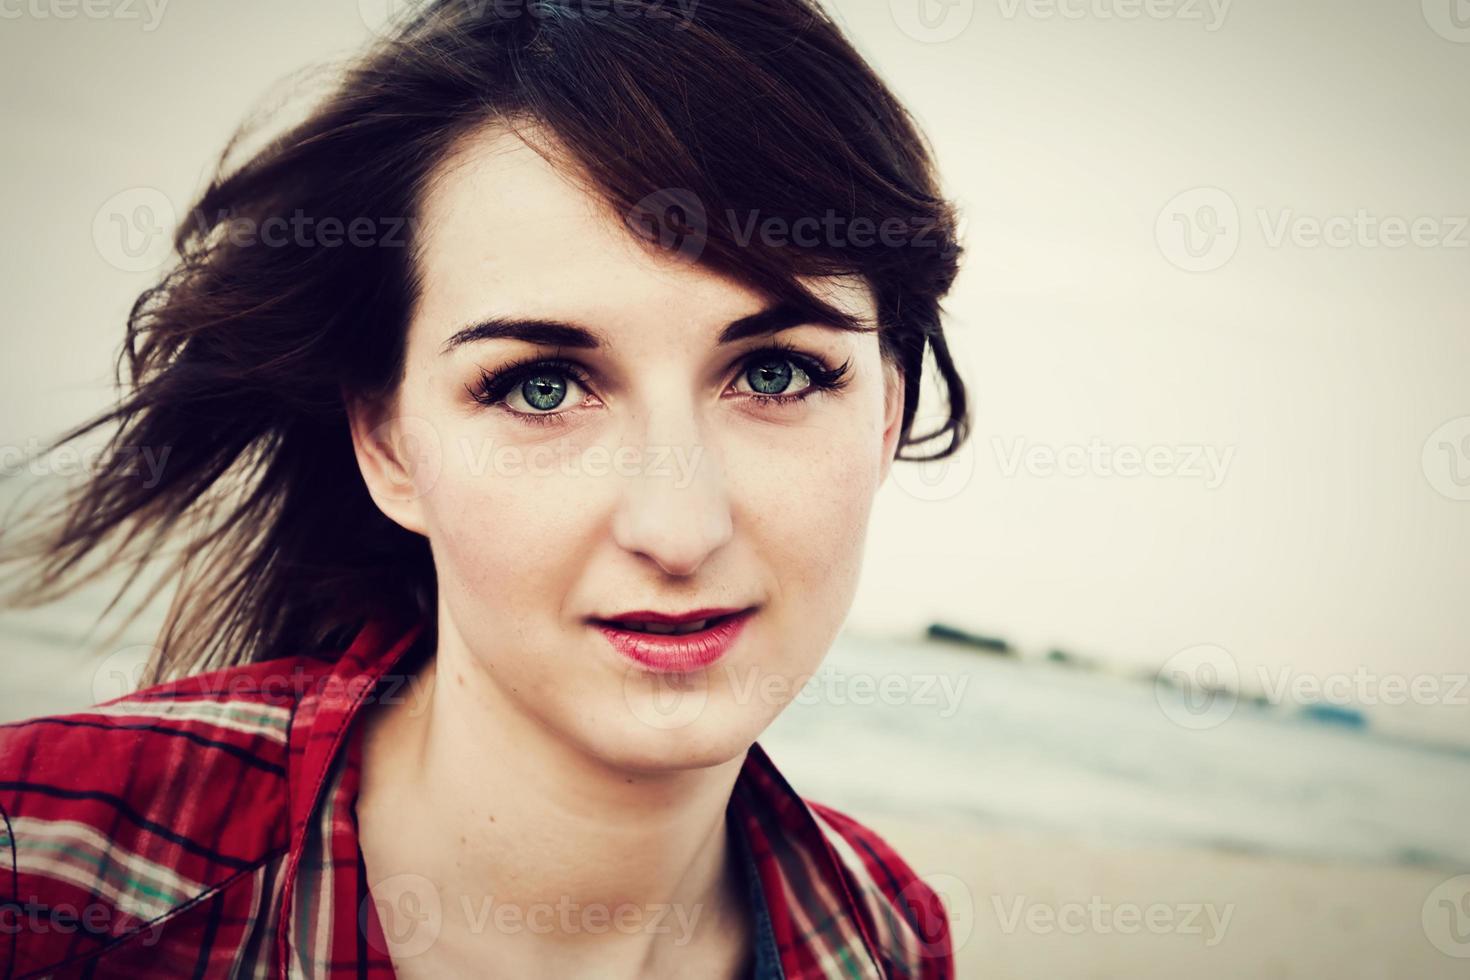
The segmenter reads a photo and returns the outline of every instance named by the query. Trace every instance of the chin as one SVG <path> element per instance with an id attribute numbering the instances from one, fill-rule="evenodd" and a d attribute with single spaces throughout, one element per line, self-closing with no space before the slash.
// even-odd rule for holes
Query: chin
<path id="1" fill-rule="evenodd" d="M 590 749 L 609 766 L 633 772 L 667 772 L 714 767 L 740 760 L 770 720 L 752 716 L 749 706 L 705 704 L 697 710 L 688 702 L 682 714 L 677 706 L 650 701 L 631 704 L 622 724 L 614 727 L 613 737 L 597 736 L 589 742 Z"/>

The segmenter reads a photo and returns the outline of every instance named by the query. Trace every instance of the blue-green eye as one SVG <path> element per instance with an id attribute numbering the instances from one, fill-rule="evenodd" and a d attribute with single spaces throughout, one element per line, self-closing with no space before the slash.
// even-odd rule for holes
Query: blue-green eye
<path id="1" fill-rule="evenodd" d="M 563 413 L 554 411 L 565 403 L 572 388 L 585 386 L 588 379 L 577 365 L 552 358 L 512 364 L 496 372 L 481 371 L 479 382 L 470 389 L 470 394 L 476 401 L 488 406 L 504 402 L 507 411 L 535 422 L 550 421 L 553 416 Z"/>
<path id="2" fill-rule="evenodd" d="M 790 358 L 782 357 L 764 360 L 749 367 L 744 375 L 756 393 L 773 395 L 785 392 L 797 375 L 805 377 L 805 373 L 799 368 L 794 367 Z"/>
<path id="3" fill-rule="evenodd" d="M 815 392 L 841 390 L 850 381 L 850 362 L 845 362 L 837 368 L 829 368 L 814 358 L 782 343 L 778 342 L 747 356 L 742 378 L 750 387 L 751 401 L 783 404 L 800 400 Z"/>
<path id="4" fill-rule="evenodd" d="M 534 408 L 541 411 L 549 411 L 555 408 L 564 400 L 567 390 L 567 381 L 556 372 L 542 372 L 521 383 L 519 390 L 521 397 Z"/>

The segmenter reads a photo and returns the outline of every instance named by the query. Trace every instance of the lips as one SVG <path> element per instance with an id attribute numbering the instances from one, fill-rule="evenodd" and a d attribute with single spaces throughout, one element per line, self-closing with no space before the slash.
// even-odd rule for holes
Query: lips
<path id="1" fill-rule="evenodd" d="M 640 612 L 626 619 L 609 620 L 593 619 L 592 623 L 616 651 L 646 670 L 663 673 L 684 673 L 710 666 L 730 650 L 755 612 L 754 607 L 741 610 L 698 610 L 696 617 L 663 615 Z"/>
<path id="2" fill-rule="evenodd" d="M 709 616 L 696 619 L 681 620 L 677 622 L 650 620 L 621 619 L 602 621 L 608 625 L 632 632 L 644 633 L 656 635 L 688 635 L 699 632 L 728 620 L 737 613 L 730 613 L 717 616 Z"/>
<path id="3" fill-rule="evenodd" d="M 726 619 L 751 607 L 707 607 L 676 613 L 666 613 L 647 610 L 630 611 L 592 619 L 593 623 L 612 625 L 636 631 L 663 634 L 697 631 L 714 621 Z"/>

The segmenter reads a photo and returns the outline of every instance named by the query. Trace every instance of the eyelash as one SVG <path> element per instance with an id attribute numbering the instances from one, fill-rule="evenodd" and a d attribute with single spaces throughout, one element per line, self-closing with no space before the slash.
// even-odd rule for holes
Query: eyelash
<path id="1" fill-rule="evenodd" d="M 842 391 L 851 382 L 850 359 L 831 369 L 817 359 L 782 341 L 773 341 L 768 345 L 745 356 L 741 362 L 741 377 L 752 365 L 771 359 L 785 359 L 805 373 L 810 381 L 810 386 L 799 394 L 751 395 L 751 401 L 781 407 L 801 401 L 814 394 Z M 533 358 L 513 363 L 493 372 L 481 369 L 479 382 L 467 389 L 474 400 L 486 406 L 498 404 L 512 390 L 527 378 L 542 372 L 555 372 L 563 374 L 585 387 L 590 379 L 578 364 L 558 357 Z M 561 424 L 558 418 L 567 412 L 530 413 L 508 410 L 513 415 L 529 424 L 544 425 Z"/>

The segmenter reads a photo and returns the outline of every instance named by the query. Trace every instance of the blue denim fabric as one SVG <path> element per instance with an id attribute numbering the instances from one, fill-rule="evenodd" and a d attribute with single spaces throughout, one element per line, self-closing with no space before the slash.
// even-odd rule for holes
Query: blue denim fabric
<path id="1" fill-rule="evenodd" d="M 743 829 L 737 821 L 730 821 L 735 828 L 733 836 L 741 855 L 741 865 L 744 869 L 749 898 L 755 917 L 755 928 L 756 958 L 748 980 L 785 980 L 768 905 L 762 888 L 758 870 Z"/>

